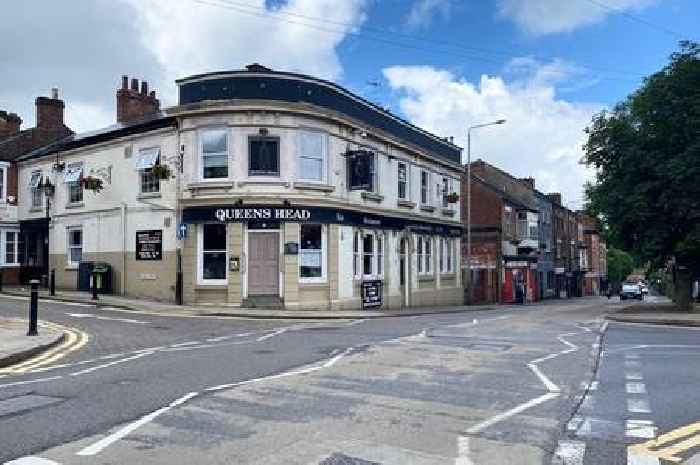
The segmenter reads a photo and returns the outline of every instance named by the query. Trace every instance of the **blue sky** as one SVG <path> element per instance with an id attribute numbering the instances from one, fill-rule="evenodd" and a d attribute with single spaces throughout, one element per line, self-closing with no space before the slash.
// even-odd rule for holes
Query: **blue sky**
<path id="1" fill-rule="evenodd" d="M 74 0 L 68 3 L 49 0 L 27 0 L 9 3 L 3 7 L 3 40 L 0 44 L 0 109 L 20 113 L 26 128 L 34 124 L 34 97 L 49 94 L 51 87 L 58 87 L 66 103 L 66 122 L 78 132 L 99 128 L 115 122 L 115 92 L 122 74 L 147 80 L 166 106 L 177 104 L 175 79 L 191 74 L 224 69 L 236 69 L 256 61 L 276 69 L 294 71 L 333 80 L 438 135 L 455 137 L 456 143 L 466 146 L 466 126 L 505 117 L 506 125 L 481 129 L 473 134 L 473 154 L 521 177 L 532 176 L 542 191 L 561 191 L 568 206 L 578 208 L 583 204 L 582 184 L 594 174 L 580 163 L 585 128 L 594 114 L 622 99 L 640 85 L 641 77 L 662 68 L 680 39 L 696 33 L 700 18 L 700 3 L 696 0 Z"/>

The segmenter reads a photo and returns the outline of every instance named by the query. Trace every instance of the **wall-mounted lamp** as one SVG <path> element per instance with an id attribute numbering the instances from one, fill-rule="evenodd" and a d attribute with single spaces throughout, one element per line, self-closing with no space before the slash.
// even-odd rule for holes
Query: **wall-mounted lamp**
<path id="1" fill-rule="evenodd" d="M 40 181 L 38 188 L 43 190 L 46 196 L 51 197 L 54 195 L 55 191 L 55 186 L 53 185 L 48 177 L 46 177 L 44 182 Z"/>
<path id="2" fill-rule="evenodd" d="M 266 128 L 260 128 L 259 131 L 259 135 L 263 136 L 267 136 L 269 132 L 270 131 Z"/>
<path id="3" fill-rule="evenodd" d="M 239 200 L 238 198 L 234 204 L 239 207 L 243 205 L 243 200 L 239 198 Z"/>
<path id="4" fill-rule="evenodd" d="M 283 201 L 283 205 L 288 208 L 291 207 L 291 203 L 288 199 L 284 199 Z"/>

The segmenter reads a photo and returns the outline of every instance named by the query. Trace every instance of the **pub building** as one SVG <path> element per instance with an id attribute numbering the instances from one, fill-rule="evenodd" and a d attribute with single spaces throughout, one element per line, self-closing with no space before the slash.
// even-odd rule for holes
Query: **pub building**
<path id="1" fill-rule="evenodd" d="M 81 177 L 89 173 L 105 181 L 99 193 L 91 192 L 70 210 L 57 206 L 51 229 L 60 250 L 50 251 L 63 288 L 75 286 L 65 270 L 65 259 L 79 241 L 82 256 L 111 263 L 115 293 L 187 304 L 298 309 L 392 308 L 461 304 L 463 300 L 460 260 L 460 148 L 413 125 L 333 83 L 305 75 L 274 71 L 255 63 L 242 70 L 197 75 L 178 80 L 179 104 L 72 140 L 29 157 L 20 172 L 20 181 L 52 157 L 69 167 L 81 162 Z M 149 110 L 148 91 L 135 94 L 125 76 L 121 91 L 138 100 L 127 111 Z M 76 183 L 55 178 L 56 196 L 67 195 Z M 80 229 L 78 238 L 69 235 Z"/>

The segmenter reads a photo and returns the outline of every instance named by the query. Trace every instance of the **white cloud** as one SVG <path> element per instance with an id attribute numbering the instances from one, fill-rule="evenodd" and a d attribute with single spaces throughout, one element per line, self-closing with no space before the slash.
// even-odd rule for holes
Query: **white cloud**
<path id="1" fill-rule="evenodd" d="M 517 69 L 513 80 L 483 75 L 477 84 L 470 83 L 447 71 L 425 66 L 394 66 L 383 70 L 391 88 L 399 94 L 399 104 L 402 111 L 412 122 L 441 136 L 455 136 L 455 142 L 465 147 L 464 157 L 466 161 L 466 128 L 470 125 L 506 118 L 507 124 L 475 130 L 472 135 L 472 158 L 481 158 L 519 177 L 533 176 L 536 180 L 538 189 L 547 192 L 561 192 L 570 205 L 580 208 L 582 201 L 582 184 L 593 174 L 579 163 L 585 138 L 584 129 L 590 121 L 593 114 L 603 108 L 601 104 L 568 102 L 558 97 L 556 85 L 565 83 L 576 71 L 577 67 L 560 61 L 540 65 L 528 58 L 513 60 L 506 69 L 510 75 Z"/>
<path id="2" fill-rule="evenodd" d="M 515 22 L 520 29 L 532 35 L 542 35 L 572 31 L 578 28 L 601 22 L 608 16 L 620 12 L 640 10 L 656 2 L 658 0 L 605 0 L 598 3 L 587 0 L 498 0 L 498 14 Z"/>
<path id="3" fill-rule="evenodd" d="M 439 16 L 446 20 L 449 17 L 452 6 L 452 0 L 415 0 L 407 16 L 405 21 L 408 26 L 416 28 L 425 27 L 429 26 L 435 18 Z"/>

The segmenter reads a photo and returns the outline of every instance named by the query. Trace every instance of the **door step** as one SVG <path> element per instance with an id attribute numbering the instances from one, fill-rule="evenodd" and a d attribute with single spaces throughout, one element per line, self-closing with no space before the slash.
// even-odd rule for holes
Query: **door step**
<path id="1" fill-rule="evenodd" d="M 242 303 L 242 307 L 247 308 L 274 309 L 280 310 L 284 308 L 284 301 L 278 296 L 249 296 L 248 298 L 244 299 Z"/>

